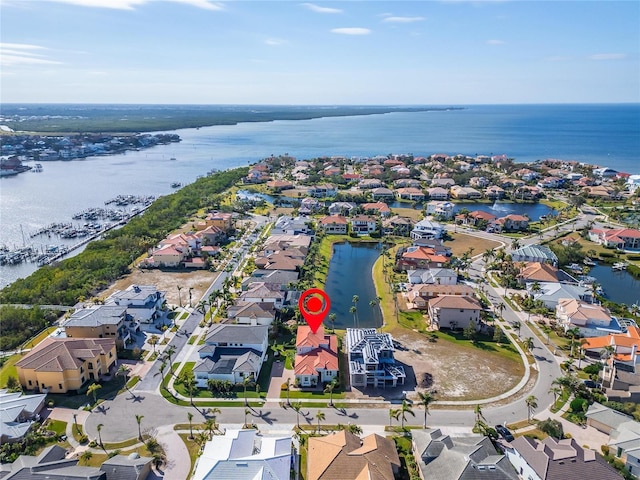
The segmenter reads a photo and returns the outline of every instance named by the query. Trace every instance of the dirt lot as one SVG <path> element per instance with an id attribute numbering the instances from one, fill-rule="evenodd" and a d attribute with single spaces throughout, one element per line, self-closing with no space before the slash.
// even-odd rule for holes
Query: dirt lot
<path id="1" fill-rule="evenodd" d="M 448 232 L 453 239 L 453 240 L 444 242 L 445 246 L 450 247 L 453 255 L 460 256 L 466 252 L 469 248 L 473 248 L 473 256 L 481 254 L 488 249 L 492 249 L 497 247 L 501 244 L 499 242 L 462 233 L 454 233 Z"/>
<path id="2" fill-rule="evenodd" d="M 440 339 L 431 343 L 428 338 L 421 334 L 403 329 L 397 329 L 391 333 L 400 346 L 395 354 L 395 359 L 405 364 L 408 376 L 413 373 L 418 383 L 423 383 L 417 387 L 420 391 L 425 388 L 436 390 L 438 400 L 471 400 L 489 398 L 509 390 L 519 382 L 524 372 L 524 367 L 520 364 L 501 356 L 489 353 L 478 348 L 463 346 Z M 407 384 L 403 390 L 411 390 Z"/>
<path id="3" fill-rule="evenodd" d="M 219 272 L 202 271 L 178 272 L 170 272 L 158 270 L 143 270 L 135 269 L 132 273 L 126 277 L 119 280 L 108 289 L 101 293 L 100 297 L 105 298 L 115 291 L 125 289 L 132 284 L 156 286 L 158 290 L 165 292 L 167 303 L 171 305 L 179 305 L 179 296 L 177 286 L 183 287 L 180 293 L 183 306 L 189 306 L 189 288 L 193 289 L 191 293 L 192 305 L 196 305 L 206 290 L 219 274 Z"/>

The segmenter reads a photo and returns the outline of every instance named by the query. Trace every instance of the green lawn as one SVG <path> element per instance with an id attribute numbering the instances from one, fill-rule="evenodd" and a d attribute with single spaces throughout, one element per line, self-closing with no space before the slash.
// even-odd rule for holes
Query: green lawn
<path id="1" fill-rule="evenodd" d="M 18 378 L 17 371 L 15 365 L 24 355 L 20 354 L 16 354 L 11 356 L 6 360 L 4 364 L 0 370 L 0 386 L 2 387 L 6 386 L 8 378 L 12 376 L 17 379 Z"/>

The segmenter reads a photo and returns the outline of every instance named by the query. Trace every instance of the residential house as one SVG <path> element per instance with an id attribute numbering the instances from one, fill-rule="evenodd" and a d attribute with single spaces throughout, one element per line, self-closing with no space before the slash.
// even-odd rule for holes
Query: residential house
<path id="1" fill-rule="evenodd" d="M 483 176 L 474 176 L 476 177 L 471 177 L 469 180 L 469 186 L 476 188 L 485 188 L 489 186 L 490 184 L 490 180 Z"/>
<path id="2" fill-rule="evenodd" d="M 208 213 L 205 219 L 207 226 L 213 226 L 227 232 L 232 228 L 233 224 L 233 215 L 230 213 L 225 213 L 217 211 L 212 212 Z"/>
<path id="3" fill-rule="evenodd" d="M 272 236 L 273 235 L 283 234 L 288 235 L 308 234 L 312 232 L 311 228 L 309 226 L 309 219 L 301 216 L 293 217 L 286 215 L 281 215 L 276 221 L 274 226 L 271 231 Z"/>
<path id="4" fill-rule="evenodd" d="M 396 269 L 403 271 L 433 268 L 441 268 L 449 262 L 449 258 L 441 254 L 437 253 L 435 249 L 431 247 L 410 246 L 401 254 L 396 264 Z"/>
<path id="5" fill-rule="evenodd" d="M 419 202 L 425 200 L 425 194 L 421 189 L 413 187 L 405 187 L 396 189 L 395 193 L 396 197 L 400 200 L 407 200 Z"/>
<path id="6" fill-rule="evenodd" d="M 352 202 L 334 202 L 328 207 L 328 211 L 330 215 L 349 215 L 354 208 L 356 208 L 356 204 Z"/>
<path id="7" fill-rule="evenodd" d="M 383 184 L 380 180 L 372 178 L 366 178 L 361 180 L 358 184 L 358 188 L 361 190 L 369 190 L 376 189 L 384 186 L 383 185 Z"/>
<path id="8" fill-rule="evenodd" d="M 556 308 L 556 318 L 560 324 L 564 327 L 565 331 L 574 328 L 578 328 L 582 336 L 587 337 L 593 337 L 600 336 L 610 333 L 622 333 L 622 328 L 617 319 L 611 316 L 610 312 L 605 308 L 599 305 L 585 303 L 575 299 L 560 299 Z"/>
<path id="9" fill-rule="evenodd" d="M 473 289 L 467 285 L 443 285 L 430 283 L 432 284 L 417 284 L 412 286 L 407 293 L 407 298 L 414 308 L 423 309 L 427 309 L 429 300 L 441 296 L 449 295 L 453 296 L 476 297 Z"/>
<path id="10" fill-rule="evenodd" d="M 529 293 L 534 299 L 543 303 L 546 308 L 554 310 L 561 298 L 571 298 L 582 301 L 586 303 L 593 303 L 593 294 L 591 289 L 583 286 L 563 283 L 547 282 L 538 282 L 539 291 L 534 291 L 533 286 L 534 282 L 528 284 L 527 287 Z"/>
<path id="11" fill-rule="evenodd" d="M 416 188 L 420 188 L 421 184 L 419 180 L 413 179 L 398 179 L 393 182 L 393 186 L 396 188 L 411 187 Z"/>
<path id="12" fill-rule="evenodd" d="M 79 391 L 87 381 L 99 381 L 106 375 L 112 374 L 117 361 L 116 344 L 114 338 L 56 338 L 48 337 L 30 351 L 16 363 L 18 379 L 24 389 L 39 391 L 45 393 L 63 393 Z"/>
<path id="13" fill-rule="evenodd" d="M 258 257 L 255 262 L 257 267 L 261 269 L 272 270 L 278 270 L 299 271 L 300 267 L 304 264 L 304 258 L 300 258 L 300 256 L 296 254 L 295 256 L 290 256 L 286 250 L 281 252 L 277 252 L 266 256 Z"/>
<path id="14" fill-rule="evenodd" d="M 419 239 L 413 239 L 412 242 L 413 246 L 426 247 L 433 249 L 435 254 L 441 255 L 449 257 L 452 255 L 450 247 L 444 246 L 441 239 L 434 239 L 423 238 Z"/>
<path id="15" fill-rule="evenodd" d="M 386 235 L 392 235 L 409 237 L 412 230 L 414 226 L 414 221 L 409 217 L 405 217 L 396 215 L 392 217 L 384 219 L 382 222 L 383 232 Z"/>
<path id="16" fill-rule="evenodd" d="M 205 226 L 196 233 L 196 235 L 200 240 L 200 244 L 206 246 L 216 245 L 224 241 L 227 238 L 226 231 L 220 228 L 213 225 Z"/>
<path id="17" fill-rule="evenodd" d="M 553 189 L 560 188 L 564 182 L 564 180 L 560 178 L 551 176 L 543 178 L 537 182 L 536 187 L 544 189 Z"/>
<path id="18" fill-rule="evenodd" d="M 387 333 L 378 332 L 372 328 L 359 329 L 355 328 L 348 328 L 346 334 L 346 347 L 349 365 L 350 383 L 352 387 L 392 387 L 405 384 L 406 374 L 402 365 L 397 364 L 394 355 L 395 348 L 392 336 Z"/>
<path id="19" fill-rule="evenodd" d="M 193 369 L 196 379 L 196 383 L 199 388 L 207 388 L 207 380 L 212 379 L 242 383 L 244 378 L 257 379 L 268 348 L 268 326 L 237 325 L 233 324 L 214 324 L 210 329 L 205 339 L 205 345 L 198 351 L 200 359 Z"/>
<path id="20" fill-rule="evenodd" d="M 461 199 L 478 199 L 482 198 L 482 193 L 479 191 L 471 187 L 465 187 L 454 185 L 450 189 L 450 194 L 452 198 Z"/>
<path id="21" fill-rule="evenodd" d="M 334 197 L 337 193 L 337 187 L 331 184 L 324 183 L 326 184 L 321 184 L 313 186 L 309 189 L 309 195 L 313 197 L 320 198 L 329 198 Z"/>
<path id="22" fill-rule="evenodd" d="M 515 480 L 519 478 L 514 468 L 505 455 L 501 455 L 488 437 L 480 435 L 451 436 L 442 433 L 440 429 L 412 430 L 412 450 L 420 472 L 420 478 L 427 479 L 450 480 L 475 480 L 485 478 L 493 480 Z"/>
<path id="23" fill-rule="evenodd" d="M 39 413 L 44 407 L 46 398 L 46 394 L 38 394 L 26 395 L 22 392 L 9 392 L 5 389 L 0 389 L 0 444 L 17 442 L 24 438 L 31 428 L 40 418 Z"/>
<path id="24" fill-rule="evenodd" d="M 383 217 L 387 217 L 391 214 L 391 210 L 387 204 L 379 201 L 374 203 L 363 203 L 361 206 L 364 212 L 368 214 L 377 214 Z"/>
<path id="25" fill-rule="evenodd" d="M 558 262 L 558 258 L 549 247 L 543 245 L 539 245 L 531 244 L 533 245 L 528 245 L 515 250 L 511 253 L 512 261 L 515 262 L 534 262 L 547 263 L 556 266 Z"/>
<path id="26" fill-rule="evenodd" d="M 255 269 L 252 273 L 250 277 L 245 278 L 242 282 L 242 291 L 247 290 L 250 285 L 255 282 L 264 282 L 279 285 L 281 290 L 290 290 L 291 285 L 297 282 L 299 275 L 297 272 L 288 271 Z"/>
<path id="27" fill-rule="evenodd" d="M 255 282 L 247 286 L 247 289 L 242 292 L 238 298 L 239 302 L 252 303 L 272 303 L 275 309 L 280 309 L 285 305 L 287 298 L 286 291 L 283 291 L 279 284 L 273 284 L 265 282 Z"/>
<path id="28" fill-rule="evenodd" d="M 454 203 L 446 201 L 439 201 L 431 200 L 426 205 L 426 215 L 432 215 L 432 216 L 446 220 L 451 219 L 453 216 L 455 205 Z"/>
<path id="29" fill-rule="evenodd" d="M 431 186 L 434 187 L 439 187 L 447 189 L 455 185 L 455 181 L 451 178 L 442 177 L 440 178 L 433 178 L 431 181 Z M 439 174 L 437 175 L 441 175 L 443 174 Z"/>
<path id="30" fill-rule="evenodd" d="M 444 226 L 436 222 L 427 219 L 423 219 L 416 223 L 411 233 L 411 238 L 414 239 L 439 239 L 443 237 L 445 230 Z"/>
<path id="31" fill-rule="evenodd" d="M 238 324 L 257 326 L 271 325 L 275 319 L 277 314 L 276 308 L 273 302 L 266 302 L 244 301 L 242 298 L 235 304 L 227 308 L 227 316 Z"/>
<path id="32" fill-rule="evenodd" d="M 445 201 L 449 199 L 449 189 L 444 188 L 440 187 L 432 187 L 425 190 L 430 200 L 436 200 Z"/>
<path id="33" fill-rule="evenodd" d="M 329 177 L 339 175 L 343 172 L 342 171 L 340 167 L 331 165 L 327 165 L 322 171 L 322 175 Z"/>
<path id="34" fill-rule="evenodd" d="M 408 283 L 413 284 L 426 284 L 449 285 L 456 285 L 457 283 L 458 276 L 456 272 L 447 268 L 430 268 L 426 269 L 417 269 L 407 270 Z"/>
<path id="35" fill-rule="evenodd" d="M 319 210 L 322 206 L 319 201 L 314 198 L 310 197 L 305 197 L 301 202 L 298 211 L 300 215 L 308 215 L 313 213 Z"/>
<path id="36" fill-rule="evenodd" d="M 529 218 L 525 216 L 521 215 L 514 214 L 510 214 L 496 220 L 501 224 L 503 230 L 510 231 L 520 231 L 527 230 L 529 226 Z"/>
<path id="37" fill-rule="evenodd" d="M 496 185 L 487 187 L 484 191 L 484 194 L 487 199 L 494 200 L 498 200 L 503 199 L 506 195 L 506 191 L 502 188 Z"/>
<path id="38" fill-rule="evenodd" d="M 302 234 L 291 235 L 289 234 L 272 234 L 267 239 L 263 247 L 262 252 L 266 255 L 280 251 L 294 249 L 298 249 L 306 251 L 311 243 L 311 236 Z"/>
<path id="39" fill-rule="evenodd" d="M 487 225 L 496 220 L 496 216 L 484 211 L 480 210 L 476 210 L 471 212 L 458 214 L 455 217 L 456 222 L 466 225 L 478 226 L 483 225 Z"/>
<path id="40" fill-rule="evenodd" d="M 620 229 L 593 229 L 589 231 L 589 239 L 594 242 L 607 247 L 612 247 L 624 250 L 640 250 L 640 230 L 628 228 L 622 228 Z"/>
<path id="41" fill-rule="evenodd" d="M 556 440 L 552 437 L 547 437 L 542 441 L 526 436 L 520 436 L 505 447 L 505 454 L 515 468 L 521 479 L 542 480 L 594 478 L 601 480 L 619 480 L 623 477 L 599 455 L 596 451 L 584 448 L 573 439 Z"/>
<path id="42" fill-rule="evenodd" d="M 350 217 L 348 220 L 351 228 L 351 232 L 355 233 L 360 236 L 363 235 L 370 235 L 378 230 L 377 219 L 374 217 L 366 215 L 359 215 L 354 217 Z"/>
<path id="43" fill-rule="evenodd" d="M 394 199 L 395 196 L 393 191 L 385 187 L 377 187 L 379 188 L 375 188 L 371 191 L 371 195 L 374 200 L 379 200 Z"/>
<path id="44" fill-rule="evenodd" d="M 267 187 L 277 193 L 281 192 L 284 190 L 292 189 L 296 186 L 291 182 L 283 180 L 279 180 L 271 180 L 266 183 Z"/>
<path id="45" fill-rule="evenodd" d="M 362 439 L 347 430 L 343 430 L 320 437 L 308 437 L 308 452 L 306 480 L 366 480 L 393 480 L 397 477 L 401 464 L 395 444 L 392 440 L 376 434 L 371 434 Z"/>
<path id="46" fill-rule="evenodd" d="M 473 320 L 479 330 L 480 327 L 480 313 L 482 310 L 482 306 L 476 298 L 470 296 L 450 295 L 443 295 L 428 301 L 428 310 L 432 326 L 439 329 L 464 329 L 468 327 Z"/>
<path id="47" fill-rule="evenodd" d="M 98 467 L 78 466 L 78 457 L 66 458 L 67 450 L 58 445 L 51 445 L 40 452 L 37 456 L 21 455 L 13 462 L 0 465 L 0 478 L 10 480 L 34 479 L 61 480 L 117 480 L 124 477 L 107 477 L 105 472 Z"/>
<path id="48" fill-rule="evenodd" d="M 539 283 L 550 282 L 557 283 L 578 284 L 578 281 L 567 273 L 548 263 L 532 262 L 526 262 L 517 277 L 520 284 L 529 286 L 534 283 Z"/>
<path id="49" fill-rule="evenodd" d="M 298 326 L 296 340 L 296 354 L 294 364 L 294 372 L 296 384 L 305 387 L 313 387 L 327 383 L 338 377 L 339 370 L 338 361 L 338 347 L 336 335 L 326 335 L 322 324 L 314 334 L 308 325 Z"/>
<path id="50" fill-rule="evenodd" d="M 164 267 L 175 268 L 180 266 L 187 258 L 189 254 L 189 249 L 182 247 L 175 247 L 170 245 L 153 250 L 150 256 L 141 263 L 142 266 L 153 267 Z"/>
<path id="51" fill-rule="evenodd" d="M 111 338 L 115 341 L 118 348 L 124 348 L 131 340 L 131 335 L 137 333 L 140 329 L 139 321 L 127 314 L 127 307 L 119 305 L 112 304 L 110 305 L 96 305 L 76 310 L 63 324 L 66 337 L 71 338 Z"/>
<path id="52" fill-rule="evenodd" d="M 319 220 L 319 227 L 327 234 L 333 234 L 346 235 L 348 232 L 348 225 L 349 223 L 347 218 L 341 215 L 331 215 L 323 218 Z"/>
<path id="53" fill-rule="evenodd" d="M 115 455 L 104 461 L 100 467 L 102 471 L 106 472 L 106 480 L 145 480 L 151 471 L 153 458 L 149 457 L 142 457 L 135 453 L 127 455 Z"/>
<path id="54" fill-rule="evenodd" d="M 226 429 L 223 435 L 214 435 L 204 446 L 202 453 L 197 459 L 192 480 L 236 480 L 241 479 L 264 480 L 289 480 L 292 468 L 297 471 L 297 466 L 292 465 L 292 459 L 297 458 L 293 451 L 291 435 L 274 436 L 261 434 L 258 430 L 250 429 Z"/>
<path id="55" fill-rule="evenodd" d="M 150 323 L 157 318 L 162 315 L 165 302 L 165 293 L 158 290 L 155 286 L 134 284 L 123 290 L 116 291 L 105 300 L 105 305 L 116 305 L 126 307 L 128 315 L 141 322 Z"/>

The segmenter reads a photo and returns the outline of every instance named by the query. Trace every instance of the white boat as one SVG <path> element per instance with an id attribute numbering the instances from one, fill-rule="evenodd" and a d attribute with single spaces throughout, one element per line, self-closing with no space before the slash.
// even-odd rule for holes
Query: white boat
<path id="1" fill-rule="evenodd" d="M 628 264 L 625 262 L 617 262 L 612 265 L 612 269 L 617 271 L 626 270 Z"/>
<path id="2" fill-rule="evenodd" d="M 583 261 L 584 264 L 588 266 L 596 266 L 596 262 L 594 261 L 590 258 L 589 257 L 585 257 L 585 258 Z"/>
<path id="3" fill-rule="evenodd" d="M 36 163 L 32 171 L 35 172 L 41 172 L 43 171 L 43 167 L 42 164 L 38 163 Z"/>

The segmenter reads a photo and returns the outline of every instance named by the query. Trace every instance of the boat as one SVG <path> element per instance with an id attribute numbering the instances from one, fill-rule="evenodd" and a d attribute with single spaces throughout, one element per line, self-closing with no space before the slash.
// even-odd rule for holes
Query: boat
<path id="1" fill-rule="evenodd" d="M 16 175 L 18 174 L 32 169 L 32 167 L 21 164 L 23 163 L 16 157 L 10 157 L 12 158 L 4 159 L 0 159 L 0 177 Z"/>
<path id="2" fill-rule="evenodd" d="M 37 172 L 41 172 L 43 171 L 43 167 L 42 164 L 38 163 L 37 162 L 33 168 L 32 172 L 36 173 Z"/>
<path id="3" fill-rule="evenodd" d="M 572 263 L 574 264 L 570 264 L 567 268 L 572 271 L 575 272 L 582 273 L 582 267 L 578 264 Z"/>
<path id="4" fill-rule="evenodd" d="M 625 262 L 617 262 L 612 265 L 612 269 L 618 271 L 626 270 L 628 264 Z"/>
<path id="5" fill-rule="evenodd" d="M 171 157 L 170 160 L 171 161 L 176 161 L 177 159 L 175 157 Z"/>
<path id="6" fill-rule="evenodd" d="M 588 266 L 595 266 L 597 265 L 595 261 L 594 261 L 590 258 L 589 257 L 585 257 L 583 261 L 584 264 Z"/>
<path id="7" fill-rule="evenodd" d="M 171 185 L 172 188 L 177 188 L 181 187 L 181 183 L 179 182 L 173 182 Z"/>

